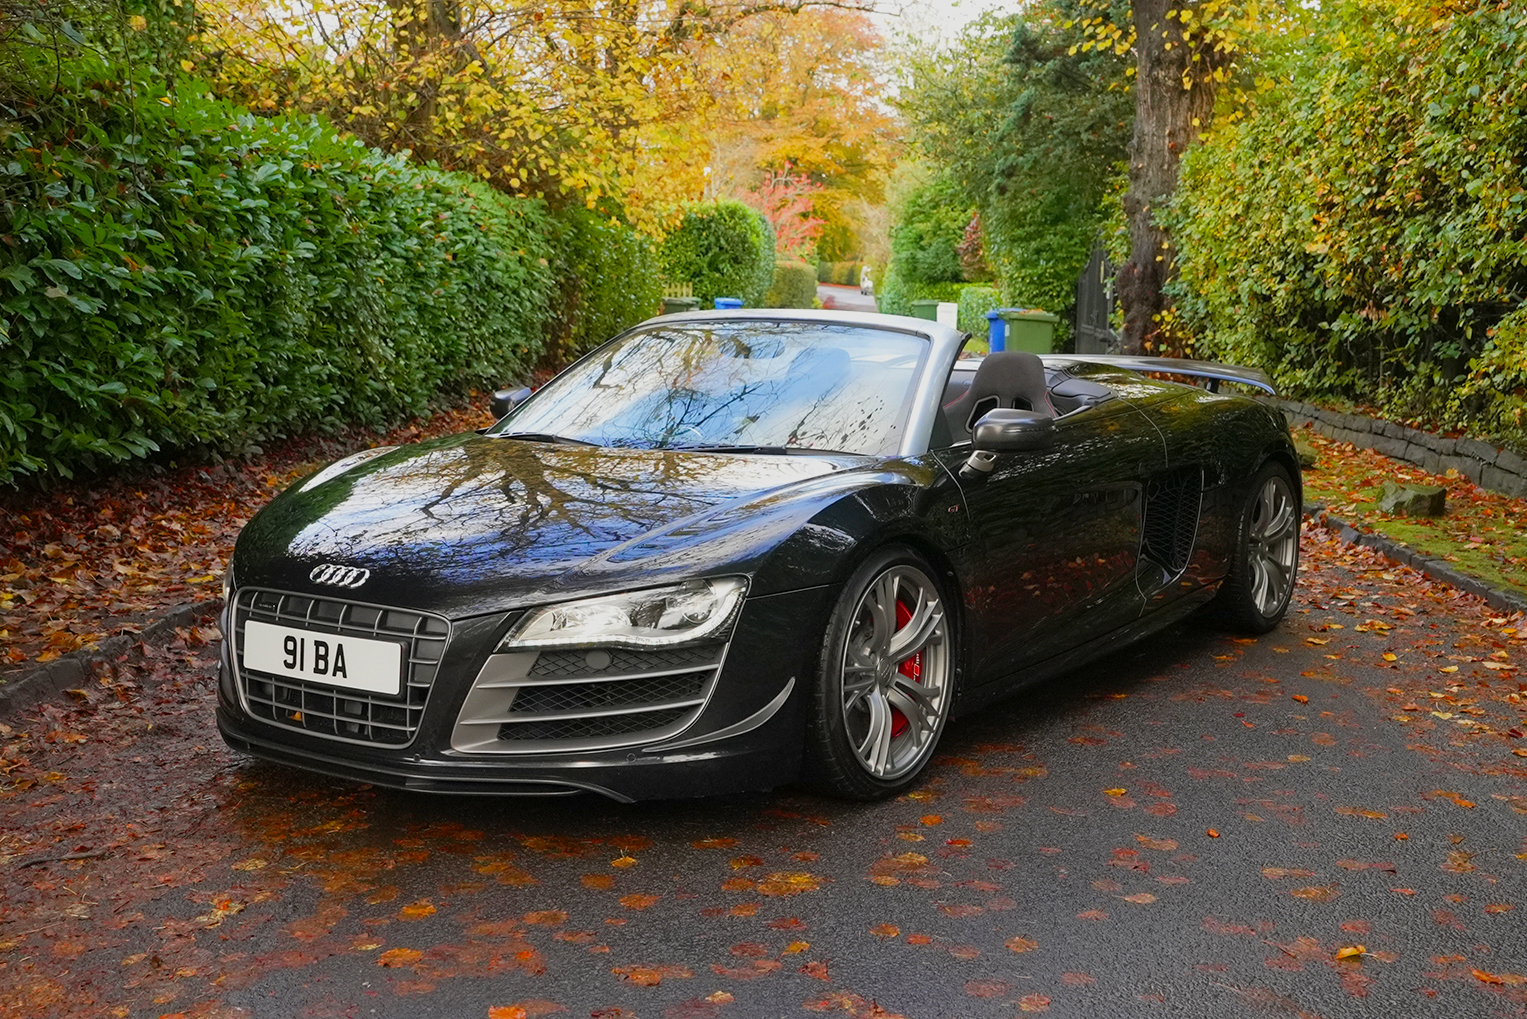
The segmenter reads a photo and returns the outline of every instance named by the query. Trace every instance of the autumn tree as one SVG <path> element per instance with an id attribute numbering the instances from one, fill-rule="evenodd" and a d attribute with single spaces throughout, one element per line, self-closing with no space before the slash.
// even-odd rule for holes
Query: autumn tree
<path id="1" fill-rule="evenodd" d="M 864 206 L 884 201 L 884 180 L 897 130 L 882 100 L 885 84 L 879 66 L 882 40 L 873 23 L 860 11 L 828 7 L 791 13 L 765 12 L 736 25 L 724 38 L 713 40 L 702 66 L 714 105 L 709 139 L 712 193 L 740 197 L 757 189 L 760 179 L 786 171 L 819 186 L 812 200 L 812 215 L 823 220 L 821 254 L 834 259 L 857 253 Z"/>
<path id="2" fill-rule="evenodd" d="M 766 170 L 758 187 L 740 194 L 740 199 L 760 213 L 774 229 L 777 255 L 782 258 L 807 259 L 822 232 L 825 221 L 814 214 L 814 198 L 823 191 L 823 185 L 813 181 L 805 174 L 795 172 L 788 162 L 782 170 Z"/>
<path id="3" fill-rule="evenodd" d="M 209 29 L 202 69 L 228 95 L 257 109 L 320 111 L 370 144 L 475 173 L 505 191 L 596 205 L 646 221 L 701 191 L 705 151 L 701 126 L 715 101 L 697 65 L 712 40 L 761 16 L 807 7 L 808 0 L 755 4 L 731 2 L 697 5 L 684 0 L 539 0 L 521 5 L 500 0 L 323 0 L 295 6 L 259 0 L 207 0 Z"/>
<path id="4" fill-rule="evenodd" d="M 1093 11 L 1079 22 L 1089 36 L 1077 49 L 1110 51 L 1133 56 L 1134 124 L 1128 152 L 1128 188 L 1123 202 L 1130 243 L 1129 257 L 1117 272 L 1118 293 L 1124 310 L 1123 349 L 1134 354 L 1146 350 L 1170 306 L 1165 287 L 1174 269 L 1172 240 L 1157 216 L 1176 189 L 1180 158 L 1210 129 L 1222 91 L 1261 38 L 1283 32 L 1300 18 L 1302 7 L 1279 0 L 1129 0 L 1127 17 L 1121 17 L 1118 0 L 1083 0 Z"/>

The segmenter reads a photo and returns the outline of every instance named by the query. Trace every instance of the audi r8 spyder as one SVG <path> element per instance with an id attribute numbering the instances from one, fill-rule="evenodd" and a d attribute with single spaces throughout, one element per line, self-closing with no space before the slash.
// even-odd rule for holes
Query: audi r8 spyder
<path id="1" fill-rule="evenodd" d="M 948 721 L 1202 610 L 1243 631 L 1266 632 L 1284 617 L 1296 577 L 1301 491 L 1295 449 L 1279 412 L 1232 389 L 1269 387 L 1260 373 L 1206 362 L 1000 352 L 962 360 L 963 333 L 929 321 L 873 314 L 747 310 L 662 316 L 630 329 L 577 361 L 538 391 L 498 395 L 499 420 L 481 432 L 357 453 L 312 473 L 262 508 L 241 533 L 227 574 L 217 721 L 231 747 L 292 766 L 381 785 L 449 793 L 563 794 L 590 791 L 623 800 L 763 789 L 798 780 L 838 797 L 873 799 L 909 787 L 929 761 Z"/>

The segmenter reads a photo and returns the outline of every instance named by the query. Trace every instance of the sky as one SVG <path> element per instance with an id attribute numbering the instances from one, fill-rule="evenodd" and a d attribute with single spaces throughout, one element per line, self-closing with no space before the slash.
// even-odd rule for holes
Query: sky
<path id="1" fill-rule="evenodd" d="M 937 35 L 946 41 L 952 39 L 963 26 L 988 10 L 1007 11 L 1015 10 L 1021 4 L 1016 0 L 877 0 L 877 6 L 882 12 L 874 17 L 889 38 L 908 31 Z"/>

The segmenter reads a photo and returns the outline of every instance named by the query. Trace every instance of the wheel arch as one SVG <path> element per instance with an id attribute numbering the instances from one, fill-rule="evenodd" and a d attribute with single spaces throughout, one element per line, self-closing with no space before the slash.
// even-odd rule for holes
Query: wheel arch
<path id="1" fill-rule="evenodd" d="M 1294 486 L 1296 498 L 1302 511 L 1303 503 L 1303 492 L 1302 473 L 1296 452 L 1290 444 L 1279 443 L 1265 449 L 1249 476 L 1253 476 L 1269 463 L 1277 463 L 1286 469 Z"/>

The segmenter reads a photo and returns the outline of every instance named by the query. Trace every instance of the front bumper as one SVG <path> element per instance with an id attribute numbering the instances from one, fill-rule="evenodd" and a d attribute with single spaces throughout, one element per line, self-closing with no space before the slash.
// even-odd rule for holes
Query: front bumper
<path id="1" fill-rule="evenodd" d="M 548 796 L 592 791 L 620 801 L 700 796 L 767 789 L 793 781 L 800 768 L 805 706 L 812 688 L 830 590 L 816 589 L 747 599 L 712 696 L 691 726 L 654 746 L 632 746 L 598 751 L 521 754 L 466 754 L 450 749 L 451 733 L 471 683 L 507 625 L 505 616 L 458 621 L 414 739 L 407 747 L 390 748 L 341 742 L 282 727 L 247 715 L 238 700 L 229 641 L 223 642 L 216 723 L 226 742 L 234 749 L 268 760 L 337 777 L 400 789 L 440 793 Z"/>

